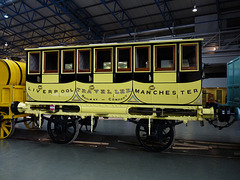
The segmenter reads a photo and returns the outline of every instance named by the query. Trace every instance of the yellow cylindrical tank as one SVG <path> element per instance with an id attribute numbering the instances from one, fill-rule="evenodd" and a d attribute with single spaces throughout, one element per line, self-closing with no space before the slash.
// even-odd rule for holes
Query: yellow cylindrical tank
<path id="1" fill-rule="evenodd" d="M 25 85 L 26 81 L 26 64 L 23 62 L 19 62 L 10 60 L 6 60 L 0 59 L 0 85 Z"/>

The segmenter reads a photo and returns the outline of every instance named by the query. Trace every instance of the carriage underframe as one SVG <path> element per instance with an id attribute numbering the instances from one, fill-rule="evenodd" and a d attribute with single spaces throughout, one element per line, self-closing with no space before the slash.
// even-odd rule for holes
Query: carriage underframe
<path id="1" fill-rule="evenodd" d="M 148 151 L 163 151 L 169 148 L 175 140 L 175 125 L 182 123 L 186 123 L 189 121 L 202 121 L 206 118 L 212 118 L 214 113 L 212 108 L 203 108 L 202 106 L 166 105 L 144 105 L 122 104 L 110 104 L 66 103 L 62 103 L 32 102 L 27 102 L 25 103 L 19 103 L 15 104 L 19 112 L 23 112 L 33 114 L 39 119 L 39 125 L 44 120 L 48 120 L 47 129 L 48 133 L 52 140 L 57 143 L 70 143 L 76 139 L 82 126 L 89 126 L 89 130 L 93 132 L 97 124 L 98 117 L 111 118 L 116 117 L 136 124 L 136 136 L 141 145 Z"/>

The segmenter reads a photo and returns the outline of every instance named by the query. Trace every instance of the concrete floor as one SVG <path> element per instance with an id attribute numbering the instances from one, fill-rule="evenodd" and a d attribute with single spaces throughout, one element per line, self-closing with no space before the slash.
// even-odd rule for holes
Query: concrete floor
<path id="1" fill-rule="evenodd" d="M 36 141 L 21 140 L 13 138 L 0 141 L 0 180 L 11 180 L 15 179 L 22 180 L 34 179 L 68 180 L 76 179 L 81 180 L 136 180 L 155 180 L 164 179 L 170 180 L 174 179 L 195 180 L 201 179 L 208 180 L 238 180 L 240 176 L 240 156 L 235 158 L 219 157 L 211 157 L 192 155 L 187 153 L 183 154 L 169 153 L 155 153 L 147 152 L 141 149 L 117 148 L 112 149 L 100 147 L 91 147 L 71 144 L 61 145 L 55 144 L 48 141 L 44 142 Z M 230 142 L 240 144 L 240 122 L 235 122 L 235 124 L 227 129 L 219 130 L 214 128 L 207 124 L 202 128 L 198 122 L 190 122 L 187 127 L 183 124 L 176 127 L 176 138 L 180 138 L 192 140 L 203 140 L 223 142 Z M 132 123 L 121 121 L 108 120 L 106 121 L 99 121 L 95 134 L 100 136 L 102 134 L 111 136 L 126 137 L 130 137 L 134 139 L 135 127 Z M 23 124 L 17 124 L 18 128 L 24 128 Z M 19 130 L 16 129 L 15 135 L 18 135 Z"/>

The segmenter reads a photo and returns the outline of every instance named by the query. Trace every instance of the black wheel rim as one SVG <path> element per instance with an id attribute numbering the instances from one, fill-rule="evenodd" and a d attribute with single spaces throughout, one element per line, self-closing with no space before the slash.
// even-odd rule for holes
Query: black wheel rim
<path id="1" fill-rule="evenodd" d="M 52 140 L 57 143 L 61 144 L 65 143 L 69 143 L 75 140 L 78 135 L 79 131 L 79 126 L 78 121 L 70 119 L 72 118 L 68 116 L 51 116 L 50 120 L 48 122 L 47 127 L 48 133 Z"/>
<path id="2" fill-rule="evenodd" d="M 7 119 L 0 122 L 0 139 L 3 139 L 11 137 L 15 130 L 15 123 L 14 119 Z"/>
<path id="3" fill-rule="evenodd" d="M 136 135 L 138 140 L 143 147 L 148 151 L 159 152 L 167 150 L 172 144 L 174 140 L 175 132 L 174 128 L 171 124 L 166 121 L 156 120 L 152 120 L 151 123 L 151 133 L 149 136 L 148 120 L 147 120 L 143 119 L 145 120 L 140 120 L 136 127 Z"/>

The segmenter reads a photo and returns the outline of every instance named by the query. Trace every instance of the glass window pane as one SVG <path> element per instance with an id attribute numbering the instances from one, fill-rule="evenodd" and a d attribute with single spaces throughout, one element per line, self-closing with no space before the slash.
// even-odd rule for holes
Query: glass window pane
<path id="1" fill-rule="evenodd" d="M 135 58 L 135 62 L 136 62 L 135 66 L 136 70 L 149 70 L 149 47 L 136 47 L 135 52 L 136 53 Z"/>
<path id="2" fill-rule="evenodd" d="M 73 50 L 71 51 L 63 51 L 63 72 L 74 72 L 74 56 L 75 58 L 74 53 L 74 51 Z"/>
<path id="3" fill-rule="evenodd" d="M 111 71 L 112 69 L 112 49 L 96 49 L 96 71 Z"/>
<path id="4" fill-rule="evenodd" d="M 197 70 L 197 55 L 196 57 L 197 51 L 197 45 L 182 45 L 182 69 L 185 70 Z"/>
<path id="5" fill-rule="evenodd" d="M 131 48 L 118 48 L 117 51 L 118 62 L 117 67 L 118 65 L 118 70 L 123 71 L 127 71 L 131 70 Z"/>
<path id="6" fill-rule="evenodd" d="M 45 72 L 50 73 L 54 73 L 58 72 L 58 51 L 54 51 L 50 52 L 44 52 L 45 62 Z"/>
<path id="7" fill-rule="evenodd" d="M 173 46 L 157 46 L 155 50 L 156 55 L 155 59 L 156 65 L 156 70 L 174 70 L 175 68 L 175 47 Z"/>
<path id="8" fill-rule="evenodd" d="M 90 70 L 90 50 L 79 50 L 78 53 L 78 69 L 79 73 L 80 71 L 85 72 L 89 72 Z"/>
<path id="9" fill-rule="evenodd" d="M 40 65 L 39 67 L 40 59 L 40 53 L 29 53 L 29 72 L 32 73 L 39 73 Z"/>

